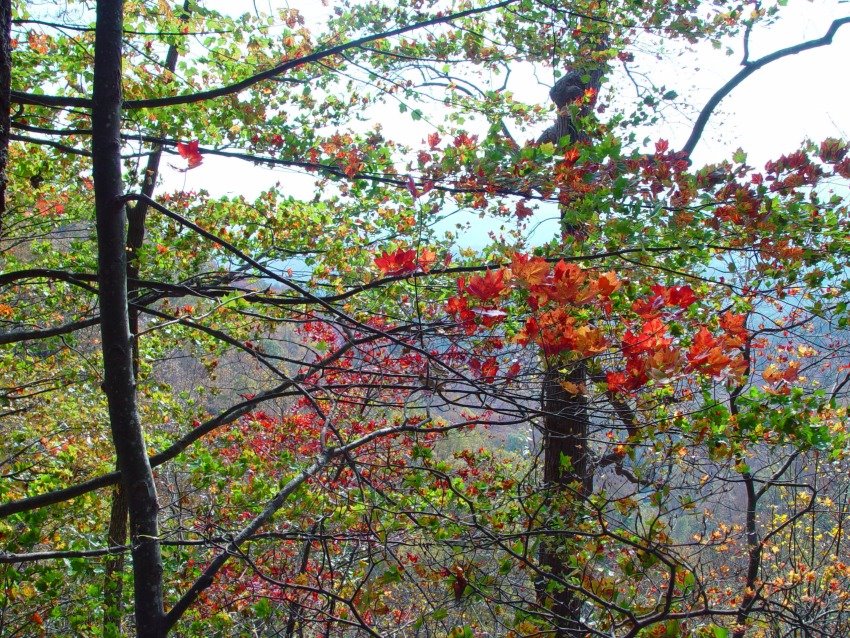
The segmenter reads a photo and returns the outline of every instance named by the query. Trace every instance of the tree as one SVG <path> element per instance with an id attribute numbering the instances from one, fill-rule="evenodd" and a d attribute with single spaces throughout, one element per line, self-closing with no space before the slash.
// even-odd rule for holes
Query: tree
<path id="1" fill-rule="evenodd" d="M 823 36 L 750 61 L 748 39 L 777 17 L 779 5 L 732 1 L 719 8 L 661 2 L 344 2 L 313 32 L 296 8 L 234 16 L 191 1 L 12 4 L 12 83 L 0 309 L 4 365 L 3 632 L 123 635 L 133 611 L 136 635 L 382 635 L 729 636 L 842 634 L 847 629 L 845 511 L 846 295 L 848 146 L 837 138 L 811 143 L 756 170 L 741 150 L 724 163 L 692 167 L 691 155 L 722 98 L 765 65 L 828 44 L 849 18 L 835 19 Z M 723 45 L 743 40 L 743 67 L 699 111 L 691 135 L 679 151 L 660 138 L 648 152 L 636 141 L 640 127 L 655 125 L 674 90 L 641 83 L 636 108 L 617 81 L 658 38 Z M 299 172 L 255 197 L 217 197 L 188 188 L 215 156 Z M 557 114 L 517 99 L 509 75 L 546 69 Z M 460 241 L 478 222 L 446 230 L 451 208 L 479 213 L 492 226 L 492 244 L 475 251 Z M 542 444 L 506 453 L 479 432 L 539 433 Z M 162 154 L 184 174 L 186 186 L 168 193 L 157 189 Z M 557 209 L 560 222 L 551 241 L 532 241 L 534 215 Z M 394 140 L 388 109 L 396 109 L 418 130 L 413 140 Z"/>

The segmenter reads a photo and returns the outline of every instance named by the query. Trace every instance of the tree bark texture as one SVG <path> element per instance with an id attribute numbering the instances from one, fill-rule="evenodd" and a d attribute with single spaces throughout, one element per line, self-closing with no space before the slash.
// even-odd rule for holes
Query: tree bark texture
<path id="1" fill-rule="evenodd" d="M 578 385 L 585 384 L 586 370 L 583 364 L 577 363 L 565 371 L 553 366 L 546 370 L 544 380 L 543 405 L 544 415 L 543 424 L 544 486 L 552 492 L 551 504 L 554 509 L 567 506 L 572 502 L 578 503 L 593 491 L 593 467 L 588 450 L 589 416 L 586 396 L 568 392 L 561 383 L 565 381 Z M 572 590 L 561 586 L 558 582 L 570 579 L 572 568 L 567 561 L 572 552 L 564 540 L 565 536 L 558 534 L 541 544 L 540 564 L 551 576 L 539 585 L 539 601 L 553 617 L 556 638 L 577 638 L 586 634 L 580 619 L 581 601 Z M 558 512 L 558 518 L 563 521 L 565 527 L 571 527 L 571 512 Z"/>
<path id="2" fill-rule="evenodd" d="M 123 574 L 125 562 L 125 552 L 118 552 L 107 559 L 104 566 L 104 597 L 103 634 L 104 638 L 116 638 L 122 635 L 123 603 Z M 112 492 L 112 501 L 107 538 L 107 547 L 117 547 L 124 546 L 127 542 L 128 528 L 127 522 L 128 516 L 128 506 L 123 489 L 119 483 Z"/>
<path id="3" fill-rule="evenodd" d="M 127 261 L 125 246 L 126 223 L 120 153 L 121 147 L 120 135 L 122 108 L 121 75 L 123 4 L 122 0 L 99 0 L 97 7 L 94 76 L 92 102 L 92 144 L 98 250 L 98 275 L 105 390 L 108 402 L 110 423 L 123 490 L 128 502 L 133 564 L 136 631 L 139 638 L 159 638 L 164 636 L 162 582 L 162 566 L 158 533 L 158 506 L 156 490 L 137 409 L 137 399 L 128 312 Z"/>
<path id="4" fill-rule="evenodd" d="M 125 562 L 125 553 L 118 553 L 105 563 L 104 580 L 104 636 L 122 636 L 121 625 L 123 615 L 123 574 Z M 134 282 L 138 277 L 140 266 L 138 259 L 145 236 L 145 224 L 148 207 L 147 203 L 140 201 L 127 210 L 128 227 L 126 240 L 128 291 L 128 300 L 132 301 L 138 295 L 137 286 Z M 108 546 L 112 547 L 126 545 L 127 538 L 128 503 L 120 483 L 113 492 L 108 535 Z M 156 185 L 162 154 L 162 145 L 154 145 L 149 156 L 143 177 L 141 193 L 152 198 Z M 133 373 L 137 380 L 139 372 L 139 309 L 129 305 L 128 310 L 130 335 L 132 340 Z M 178 57 L 177 46 L 170 45 L 163 68 L 174 73 Z M 190 8 L 189 0 L 185 0 L 183 7 L 183 16 L 187 18 Z"/>
<path id="5" fill-rule="evenodd" d="M 3 229 L 3 222 L 6 210 L 6 193 L 8 181 L 7 171 L 11 114 L 11 18 L 11 0 L 0 0 L 0 237 L 2 237 Z"/>
<path id="6" fill-rule="evenodd" d="M 590 422 L 586 396 L 568 392 L 563 385 L 565 381 L 576 386 L 586 385 L 587 369 L 581 361 L 561 367 L 554 362 L 547 362 L 544 376 L 543 399 L 543 438 L 544 484 L 551 494 L 551 502 L 556 509 L 573 502 L 577 505 L 593 491 L 594 466 L 588 449 Z M 564 534 L 554 534 L 542 543 L 539 558 L 541 565 L 551 576 L 538 582 L 538 601 L 551 616 L 555 629 L 553 638 L 580 638 L 588 632 L 581 620 L 581 598 L 560 583 L 569 580 L 573 568 L 568 561 L 572 552 Z M 538 143 L 551 143 L 558 146 L 563 138 L 568 137 L 571 144 L 589 143 L 589 136 L 582 132 L 576 119 L 589 116 L 593 101 L 582 103 L 577 112 L 574 107 L 589 88 L 598 92 L 606 69 L 603 65 L 585 65 L 566 73 L 551 88 L 549 95 L 558 110 L 555 122 L 538 138 Z M 581 229 L 569 220 L 569 209 L 561 206 L 561 225 L 563 234 L 580 234 Z M 571 512 L 558 512 L 560 532 L 576 525 L 570 521 Z M 602 47 L 605 41 L 602 37 L 596 47 Z"/>

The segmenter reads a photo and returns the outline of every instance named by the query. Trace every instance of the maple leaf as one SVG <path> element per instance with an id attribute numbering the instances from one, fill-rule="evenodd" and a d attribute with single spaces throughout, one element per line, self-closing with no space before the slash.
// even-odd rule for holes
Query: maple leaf
<path id="1" fill-rule="evenodd" d="M 597 286 L 600 296 L 607 298 L 614 292 L 620 288 L 621 284 L 615 273 L 612 271 L 607 273 L 603 273 L 599 278 L 597 282 Z"/>
<path id="2" fill-rule="evenodd" d="M 363 168 L 363 163 L 360 158 L 360 155 L 357 149 L 352 149 L 340 157 L 342 170 L 347 177 L 352 178 Z"/>
<path id="3" fill-rule="evenodd" d="M 583 384 L 579 384 L 573 383 L 569 381 L 561 381 L 560 384 L 563 389 L 569 394 L 574 395 L 584 395 L 587 389 Z"/>
<path id="4" fill-rule="evenodd" d="M 496 357 L 490 357 L 481 365 L 479 373 L 481 379 L 487 382 L 491 382 L 494 381 L 499 371 L 499 366 L 495 358 Z"/>
<path id="5" fill-rule="evenodd" d="M 668 378 L 681 370 L 681 364 L 680 351 L 671 347 L 665 347 L 650 353 L 646 360 L 647 374 L 653 378 L 658 379 L 663 379 Z"/>
<path id="6" fill-rule="evenodd" d="M 459 296 L 453 296 L 446 301 L 446 311 L 452 316 L 463 322 L 471 322 L 474 318 L 474 313 L 469 309 L 466 298 Z"/>
<path id="7" fill-rule="evenodd" d="M 711 376 L 718 376 L 734 361 L 722 349 L 723 343 L 712 335 L 704 325 L 696 335 L 688 352 L 687 357 L 691 367 Z"/>
<path id="8" fill-rule="evenodd" d="M 431 267 L 436 263 L 437 257 L 435 252 L 426 247 L 420 250 L 417 260 L 418 267 L 424 272 L 429 272 Z"/>
<path id="9" fill-rule="evenodd" d="M 667 331 L 667 326 L 657 317 L 648 321 L 643 325 L 640 333 L 636 335 L 630 330 L 626 330 L 622 339 L 622 349 L 624 354 L 628 357 L 632 357 L 640 354 L 662 349 L 671 345 L 671 340 L 665 336 Z"/>
<path id="10" fill-rule="evenodd" d="M 530 286 L 538 285 L 544 282 L 550 271 L 550 266 L 543 258 L 530 256 L 519 253 L 515 253 L 512 258 L 511 267 L 512 273 L 521 281 Z"/>
<path id="11" fill-rule="evenodd" d="M 668 303 L 671 305 L 675 305 L 685 309 L 697 301 L 697 299 L 693 291 L 690 286 L 684 285 L 682 286 L 675 286 L 668 289 Z"/>
<path id="12" fill-rule="evenodd" d="M 715 338 L 705 326 L 702 326 L 693 340 L 687 356 L 690 363 L 695 366 L 699 366 L 707 360 L 711 349 L 717 345 L 717 341 Z"/>
<path id="13" fill-rule="evenodd" d="M 763 371 L 762 376 L 764 380 L 773 383 L 790 383 L 796 380 L 799 376 L 800 361 L 791 361 L 786 369 L 782 370 L 775 364 L 771 364 Z"/>
<path id="14" fill-rule="evenodd" d="M 470 295 L 486 302 L 494 299 L 500 295 L 505 289 L 505 284 L 504 280 L 505 272 L 502 268 L 498 270 L 487 270 L 484 276 L 473 275 L 465 286 L 465 291 Z"/>
<path id="15" fill-rule="evenodd" d="M 526 205 L 524 201 L 518 201 L 515 208 L 515 213 L 518 220 L 522 220 L 532 215 L 534 211 Z"/>
<path id="16" fill-rule="evenodd" d="M 628 380 L 626 374 L 622 372 L 606 372 L 606 380 L 607 390 L 610 392 L 617 393 L 622 392 L 627 389 L 627 382 Z"/>
<path id="17" fill-rule="evenodd" d="M 737 314 L 727 311 L 720 316 L 719 323 L 721 327 L 729 336 L 741 338 L 747 336 L 748 332 L 745 324 L 746 322 L 746 315 L 742 314 Z"/>
<path id="18" fill-rule="evenodd" d="M 586 295 L 581 295 L 581 290 L 584 285 L 587 278 L 586 274 L 580 267 L 573 263 L 566 263 L 561 259 L 556 265 L 553 271 L 552 281 L 553 285 L 553 291 L 546 291 L 550 299 L 559 303 L 567 303 L 576 302 L 580 296 L 585 300 Z"/>
<path id="19" fill-rule="evenodd" d="M 848 151 L 848 146 L 840 140 L 833 138 L 828 138 L 821 142 L 819 152 L 818 154 L 821 160 L 827 163 L 836 163 L 844 158 Z"/>
<path id="20" fill-rule="evenodd" d="M 507 317 L 507 313 L 501 310 L 494 308 L 485 308 L 477 309 L 470 311 L 481 318 L 481 323 L 486 327 L 492 327 L 503 321 Z"/>
<path id="21" fill-rule="evenodd" d="M 575 330 L 575 349 L 581 354 L 586 357 L 601 353 L 608 349 L 608 344 L 603 335 L 601 330 L 587 326 L 582 326 Z"/>
<path id="22" fill-rule="evenodd" d="M 642 359 L 634 358 L 627 360 L 626 372 L 626 389 L 631 390 L 635 390 L 647 383 L 648 379 L 646 362 Z"/>
<path id="23" fill-rule="evenodd" d="M 203 159 L 199 149 L 199 140 L 194 140 L 187 143 L 179 142 L 177 145 L 177 150 L 181 157 L 187 160 L 188 164 L 186 171 L 197 167 L 202 163 Z"/>
<path id="24" fill-rule="evenodd" d="M 392 253 L 383 252 L 381 256 L 375 258 L 374 262 L 384 275 L 400 275 L 414 272 L 417 268 L 417 260 L 416 251 L 413 249 L 406 250 L 402 248 L 398 248 Z"/>
<path id="25" fill-rule="evenodd" d="M 578 160 L 580 156 L 580 150 L 576 147 L 572 147 L 564 153 L 564 161 L 567 166 L 571 166 L 575 164 Z"/>
<path id="26" fill-rule="evenodd" d="M 537 341 L 546 355 L 556 355 L 567 350 L 576 350 L 576 332 L 574 327 L 575 319 L 567 314 L 564 308 L 560 307 L 540 315 L 540 332 Z"/>
<path id="27" fill-rule="evenodd" d="M 514 336 L 514 341 L 523 347 L 539 336 L 540 329 L 539 325 L 535 317 L 531 317 L 526 320 L 525 326 Z"/>
<path id="28" fill-rule="evenodd" d="M 607 391 L 615 393 L 631 392 L 638 389 L 649 381 L 646 362 L 642 359 L 638 358 L 628 358 L 625 371 L 614 371 L 606 373 L 606 377 Z"/>
<path id="29" fill-rule="evenodd" d="M 477 141 L 477 135 L 470 136 L 465 133 L 461 133 L 455 137 L 453 141 L 453 145 L 457 148 L 473 148 Z"/>
<path id="30" fill-rule="evenodd" d="M 647 319 L 655 317 L 664 306 L 665 304 L 664 297 L 659 295 L 654 295 L 646 299 L 639 299 L 634 301 L 632 305 L 632 310 L 642 318 Z"/>
<path id="31" fill-rule="evenodd" d="M 408 176 L 406 183 L 407 188 L 414 200 L 419 199 L 420 193 L 416 186 L 416 184 L 412 176 Z"/>

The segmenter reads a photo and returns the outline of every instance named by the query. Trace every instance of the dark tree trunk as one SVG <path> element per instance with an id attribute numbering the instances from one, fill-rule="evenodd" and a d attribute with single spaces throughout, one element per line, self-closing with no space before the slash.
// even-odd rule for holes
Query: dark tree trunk
<path id="1" fill-rule="evenodd" d="M 110 558 L 106 563 L 104 573 L 104 636 L 122 636 L 121 626 L 123 615 L 123 574 L 126 555 L 122 552 Z M 138 257 L 145 238 L 145 223 L 148 205 L 140 200 L 126 212 L 128 221 L 126 247 L 127 254 L 128 300 L 132 300 L 138 295 L 136 282 L 140 267 Z M 122 488 L 119 484 L 114 491 L 107 539 L 110 547 L 126 545 L 127 539 L 128 503 Z M 155 189 L 163 148 L 157 144 L 150 153 L 143 177 L 141 193 L 151 198 Z M 134 377 L 139 378 L 139 311 L 135 306 L 128 306 L 130 336 L 132 340 Z M 173 45 L 168 48 L 164 69 L 171 72 L 175 71 L 178 54 L 177 47 Z M 189 0 L 185 0 L 182 17 L 188 17 Z"/>
<path id="2" fill-rule="evenodd" d="M 138 414 L 132 347 L 128 313 L 127 260 L 125 245 L 126 219 L 120 158 L 121 146 L 120 137 L 122 106 L 121 82 L 123 2 L 119 0 L 100 0 L 97 7 L 92 124 L 92 145 L 98 244 L 98 273 L 102 347 L 104 367 L 104 389 L 107 395 L 111 430 L 121 477 L 121 487 L 128 502 L 133 563 L 135 615 L 137 635 L 142 638 L 160 638 L 164 636 L 162 584 L 162 566 L 157 522 L 158 506 L 156 490 Z"/>
<path id="3" fill-rule="evenodd" d="M 11 116 L 11 103 L 10 99 L 11 81 L 11 0 L 0 0 L 0 237 L 2 237 L 3 229 L 3 223 L 7 206 L 6 201 L 8 154 Z"/>
<path id="4" fill-rule="evenodd" d="M 586 396 L 570 393 L 562 386 L 563 381 L 582 386 L 587 378 L 584 364 L 576 364 L 567 372 L 551 366 L 545 373 L 543 399 L 544 418 L 543 422 L 544 484 L 551 493 L 550 506 L 557 510 L 570 509 L 558 512 L 559 529 L 574 527 L 570 520 L 583 498 L 590 494 L 593 488 L 592 465 L 588 448 L 589 415 Z M 561 586 L 558 582 L 570 579 L 572 567 L 568 565 L 568 556 L 572 554 L 565 536 L 558 533 L 541 543 L 540 564 L 551 576 L 538 584 L 539 601 L 553 617 L 556 638 L 575 638 L 586 635 L 580 619 L 581 601 L 572 590 Z"/>
<path id="5" fill-rule="evenodd" d="M 583 387 L 587 380 L 586 365 L 580 361 L 561 368 L 556 362 L 547 362 L 543 391 L 543 481 L 550 495 L 550 505 L 557 515 L 559 533 L 576 527 L 576 515 L 582 508 L 582 501 L 593 492 L 594 467 L 589 448 L 589 416 L 587 398 L 582 394 L 572 393 L 563 388 L 563 382 Z M 538 583 L 538 601 L 551 616 L 554 626 L 554 638 L 583 638 L 588 632 L 581 620 L 581 599 L 574 590 L 563 586 L 563 582 L 569 580 L 574 569 L 569 563 L 569 556 L 574 554 L 565 534 L 557 533 L 542 542 L 539 559 L 541 566 L 550 574 L 549 578 L 541 578 Z M 583 63 L 560 78 L 549 91 L 550 98 L 558 109 L 555 122 L 538 139 L 538 143 L 558 144 L 568 136 L 570 144 L 590 143 L 590 137 L 580 129 L 578 118 L 584 118 L 592 112 L 593 101 L 581 104 L 577 111 L 572 107 L 590 88 L 598 92 L 606 69 L 604 65 Z M 580 221 L 571 220 L 568 205 L 561 205 L 561 235 L 583 236 L 583 228 Z M 592 37 L 590 46 L 598 50 L 604 48 L 606 39 L 603 33 Z"/>
<path id="6" fill-rule="evenodd" d="M 122 635 L 123 603 L 123 573 L 125 562 L 125 554 L 122 550 L 106 559 L 104 570 L 104 608 L 103 631 L 104 638 L 116 638 Z M 123 489 L 118 484 L 113 491 L 109 526 L 107 536 L 108 547 L 117 547 L 124 546 L 127 542 L 127 532 L 128 506 Z"/>

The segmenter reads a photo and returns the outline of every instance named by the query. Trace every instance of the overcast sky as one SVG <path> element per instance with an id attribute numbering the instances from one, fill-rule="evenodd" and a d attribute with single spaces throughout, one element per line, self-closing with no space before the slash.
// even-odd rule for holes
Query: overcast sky
<path id="1" fill-rule="evenodd" d="M 826 137 L 849 137 L 850 128 L 850 25 L 845 25 L 838 33 L 832 45 L 780 60 L 756 72 L 723 101 L 711 120 L 693 156 L 696 166 L 730 157 L 739 146 L 748 152 L 750 164 L 761 167 L 765 161 L 793 151 L 805 137 L 819 141 Z M 649 74 L 655 81 L 677 91 L 685 107 L 679 112 L 668 108 L 665 124 L 646 134 L 652 139 L 667 138 L 673 148 L 680 148 L 689 135 L 697 110 L 712 94 L 740 69 L 741 42 L 730 42 L 736 53 L 730 57 L 707 46 L 700 47 L 696 55 L 683 55 L 675 48 L 669 49 L 663 61 L 639 57 L 635 68 Z M 751 60 L 776 50 L 823 35 L 834 18 L 850 14 L 850 2 L 838 0 L 790 0 L 781 20 L 773 25 L 756 29 L 751 38 Z M 213 195 L 242 194 L 249 197 L 283 179 L 294 180 L 293 173 L 259 168 L 241 162 L 206 156 L 202 166 L 188 173 L 165 170 L 164 188 L 208 189 Z M 528 101 L 549 104 L 548 87 L 526 75 L 523 84 L 511 87 Z M 310 23 L 316 23 L 333 8 L 333 0 L 325 7 L 317 0 L 293 1 L 284 4 L 301 9 Z M 411 136 L 407 120 L 396 132 L 390 122 L 404 120 L 390 115 L 386 120 L 387 136 L 406 135 L 409 143 L 417 144 L 427 133 L 425 125 Z M 208 5 L 235 13 L 253 10 L 253 1 L 216 0 Z M 277 5 L 277 0 L 257 1 L 260 8 Z M 630 99 L 627 88 L 623 99 Z"/>

